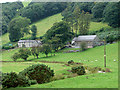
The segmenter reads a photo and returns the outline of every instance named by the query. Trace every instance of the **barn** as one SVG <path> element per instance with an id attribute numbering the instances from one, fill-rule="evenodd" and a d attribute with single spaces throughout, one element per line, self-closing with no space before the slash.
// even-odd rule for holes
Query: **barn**
<path id="1" fill-rule="evenodd" d="M 18 43 L 18 47 L 24 47 L 22 46 L 27 47 L 33 47 L 40 46 L 42 44 L 40 40 L 19 40 Z"/>
<path id="2" fill-rule="evenodd" d="M 100 45 L 100 39 L 96 36 L 98 35 L 82 35 L 84 36 L 79 36 L 74 38 L 72 41 L 72 46 L 76 48 L 80 48 L 81 43 L 84 42 L 86 43 L 86 47 L 88 48 L 92 48 L 96 46 Z"/>

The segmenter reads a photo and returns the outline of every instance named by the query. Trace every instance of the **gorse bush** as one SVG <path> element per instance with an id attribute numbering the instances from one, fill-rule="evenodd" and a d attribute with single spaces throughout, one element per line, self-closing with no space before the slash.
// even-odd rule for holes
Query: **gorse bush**
<path id="1" fill-rule="evenodd" d="M 85 73 L 85 68 L 82 66 L 78 66 L 76 67 L 72 67 L 72 71 L 71 69 L 72 73 L 77 73 L 79 75 L 84 75 Z"/>
<path id="2" fill-rule="evenodd" d="M 68 61 L 68 64 L 73 64 L 74 62 L 75 61 L 72 60 Z"/>
<path id="3" fill-rule="evenodd" d="M 33 65 L 25 69 L 18 74 L 23 75 L 24 75 L 29 77 L 31 81 L 32 80 L 36 80 L 37 82 L 38 83 L 43 84 L 41 83 L 49 82 L 51 77 L 55 76 L 54 75 L 53 69 L 52 71 L 48 66 L 47 66 L 43 64 L 36 64 L 34 65 Z"/>
<path id="4" fill-rule="evenodd" d="M 30 86 L 29 78 L 28 78 L 24 76 L 17 75 L 15 72 L 10 72 L 12 73 L 3 73 L 2 76 L 2 86 L 3 88 L 7 88 L 20 86 L 26 87 L 24 86 Z"/>

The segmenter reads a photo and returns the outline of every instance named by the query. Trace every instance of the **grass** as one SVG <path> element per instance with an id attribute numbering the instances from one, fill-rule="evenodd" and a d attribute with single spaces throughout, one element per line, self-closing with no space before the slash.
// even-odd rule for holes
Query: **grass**
<path id="1" fill-rule="evenodd" d="M 117 88 L 118 86 L 118 43 L 113 43 L 115 44 L 110 44 L 106 45 L 107 51 L 107 68 L 110 68 L 112 72 L 110 73 L 100 73 L 87 75 L 79 76 L 73 78 L 69 78 L 61 80 L 53 81 L 49 83 L 41 84 L 31 85 L 33 86 L 27 88 L 31 88 L 66 88 Z M 39 59 L 33 59 L 34 57 L 32 56 L 28 58 L 32 60 L 32 62 L 26 62 L 20 63 L 16 62 L 16 63 L 9 62 L 3 63 L 2 70 L 4 72 L 8 72 L 13 71 L 18 72 L 32 64 L 41 63 L 36 61 L 40 61 L 44 60 L 49 61 L 61 61 L 66 62 L 70 60 L 74 60 L 76 62 L 85 63 L 83 64 L 92 67 L 104 67 L 104 56 L 103 58 L 104 52 L 104 46 L 101 46 L 93 48 L 87 50 L 83 52 L 69 53 L 64 53 L 60 52 L 56 53 L 56 56 L 48 57 L 46 59 L 45 55 L 41 54 Z M 70 68 L 68 67 L 62 67 L 61 64 L 51 63 L 45 63 L 53 69 L 54 69 L 57 74 L 59 74 L 64 72 L 66 72 L 61 70 L 68 69 Z M 15 50 L 10 50 L 8 54 L 8 51 L 5 51 L 1 54 L 3 54 L 3 61 L 12 61 L 12 59 L 10 58 L 12 54 L 18 51 L 18 49 L 13 49 Z M 67 50 L 71 50 L 69 49 L 64 49 Z M 116 62 L 112 61 L 115 60 L 116 60 Z M 86 78 L 87 76 L 88 78 L 88 79 Z M 23 59 L 19 60 L 20 61 Z M 99 61 L 94 61 L 97 60 Z"/>
<path id="2" fill-rule="evenodd" d="M 41 20 L 35 23 L 32 24 L 35 24 L 37 27 L 37 31 L 38 29 L 37 33 L 37 37 L 44 35 L 48 29 L 50 29 L 53 25 L 53 24 L 62 20 L 62 18 L 61 13 L 57 14 L 54 15 Z"/>
<path id="3" fill-rule="evenodd" d="M 6 62 L 3 62 L 2 65 L 2 70 L 4 73 L 11 72 L 17 72 L 18 73 L 28 67 L 34 64 L 43 64 L 47 65 L 52 69 L 53 69 L 56 75 L 61 74 L 62 70 L 66 70 L 62 72 L 64 72 L 68 69 L 70 69 L 70 67 L 66 66 L 63 67 L 62 65 L 64 64 L 56 63 L 48 63 L 34 62 L 8 62 L 10 63 Z M 9 68 L 8 66 L 9 64 Z"/>
<path id="4" fill-rule="evenodd" d="M 101 29 L 102 28 L 106 28 L 104 29 L 108 28 L 112 28 L 110 26 L 109 27 L 107 23 L 97 22 L 92 22 L 90 23 L 90 27 L 89 31 L 96 31 Z"/>
<path id="5" fill-rule="evenodd" d="M 25 7 L 29 6 L 27 5 L 33 0 L 29 0 L 25 1 L 22 1 L 22 2 L 24 6 Z"/>

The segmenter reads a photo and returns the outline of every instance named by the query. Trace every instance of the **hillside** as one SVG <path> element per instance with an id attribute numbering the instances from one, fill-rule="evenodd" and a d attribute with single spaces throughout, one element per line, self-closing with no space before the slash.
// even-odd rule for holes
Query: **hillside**
<path id="1" fill-rule="evenodd" d="M 37 33 L 37 37 L 39 37 L 43 35 L 43 33 L 44 35 L 46 31 L 51 28 L 54 23 L 57 22 L 61 21 L 62 17 L 60 12 L 59 14 L 56 14 L 54 15 L 41 20 L 35 23 L 34 23 L 31 25 L 35 24 L 37 27 L 37 31 L 38 29 Z M 100 23 L 96 22 L 91 22 L 90 27 L 91 28 L 88 30 L 92 31 L 96 31 L 102 28 L 109 28 L 109 26 L 107 24 L 99 22 Z M 7 34 L 9 33 L 5 34 L 1 37 L 2 41 L 2 45 L 3 45 L 10 42 L 9 39 L 9 34 Z M 29 35 L 28 35 L 23 38 L 28 38 L 31 36 Z"/>
<path id="2" fill-rule="evenodd" d="M 35 23 L 34 23 L 37 27 L 37 31 L 38 29 L 37 33 L 37 37 L 41 36 L 41 35 L 45 34 L 46 31 L 56 22 L 57 22 L 61 21 L 62 17 L 60 13 L 58 14 L 56 14 L 52 16 L 46 18 Z M 5 34 L 1 37 L 2 41 L 2 45 L 6 44 L 6 43 L 10 42 L 9 39 L 9 34 L 7 33 Z M 23 38 L 31 37 L 30 36 L 30 35 L 28 35 Z"/>

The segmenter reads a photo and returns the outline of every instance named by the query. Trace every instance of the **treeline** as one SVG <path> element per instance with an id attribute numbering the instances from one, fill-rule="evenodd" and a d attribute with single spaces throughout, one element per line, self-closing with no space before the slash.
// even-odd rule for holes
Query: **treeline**
<path id="1" fill-rule="evenodd" d="M 2 6 L 2 34 L 5 34 L 7 31 L 8 27 L 8 23 L 15 17 L 19 10 L 19 8 L 20 10 L 23 6 L 22 2 L 15 2 L 11 3 L 7 2 L 8 3 L 3 3 Z"/>
<path id="2" fill-rule="evenodd" d="M 66 3 L 53 2 L 51 3 L 52 2 L 49 2 L 45 3 L 31 3 L 27 6 L 29 7 L 26 7 L 20 10 L 19 14 L 20 16 L 29 18 L 31 21 L 32 22 L 34 22 L 44 18 L 58 13 L 63 11 L 66 7 Z"/>
<path id="3" fill-rule="evenodd" d="M 120 2 L 80 2 L 82 3 L 75 2 L 77 3 L 73 2 L 72 3 L 68 3 L 68 5 L 64 12 L 61 14 L 64 16 L 63 20 L 65 20 L 71 17 L 73 17 L 74 13 L 74 12 L 77 6 L 80 10 L 80 13 L 82 13 L 82 11 L 90 13 L 93 17 L 92 16 L 92 21 L 101 22 L 101 21 L 103 22 L 107 22 L 109 26 L 111 26 L 115 28 L 118 27 L 120 27 L 120 17 L 119 19 L 120 10 L 119 5 L 120 7 Z"/>
<path id="4" fill-rule="evenodd" d="M 2 14 L 2 34 L 3 34 L 7 33 L 8 29 L 8 25 L 11 20 L 15 17 L 20 17 L 18 16 L 26 17 L 31 20 L 31 24 L 32 23 L 36 21 L 40 20 L 44 18 L 58 13 L 63 11 L 66 7 L 67 4 L 66 3 L 52 2 L 54 3 L 48 2 L 44 3 L 40 2 L 42 3 L 34 2 L 31 3 L 26 7 L 23 6 L 22 2 L 14 2 L 12 3 L 3 3 L 2 6 L 3 6 L 2 11 L 3 11 Z"/>

